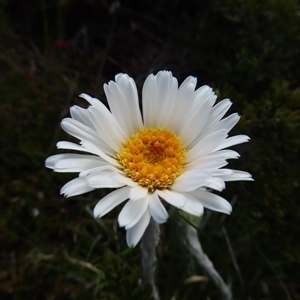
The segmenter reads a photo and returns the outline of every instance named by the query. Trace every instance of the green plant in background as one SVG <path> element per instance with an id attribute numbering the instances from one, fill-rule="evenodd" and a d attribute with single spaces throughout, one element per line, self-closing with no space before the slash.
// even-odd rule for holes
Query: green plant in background
<path id="1" fill-rule="evenodd" d="M 99 87 L 119 72 L 128 72 L 136 79 L 139 87 L 147 74 L 160 69 L 170 69 L 181 81 L 189 74 L 199 77 L 199 85 L 208 84 L 217 89 L 219 98 L 228 97 L 234 101 L 234 107 L 242 116 L 235 133 L 243 132 L 252 137 L 250 147 L 239 147 L 243 160 L 233 164 L 235 168 L 249 170 L 256 181 L 250 185 L 228 184 L 223 197 L 231 200 L 235 212 L 229 219 L 207 211 L 201 223 L 199 233 L 203 247 L 225 280 L 231 283 L 233 295 L 237 299 L 249 297 L 253 299 L 299 299 L 298 271 L 299 265 L 298 225 L 299 221 L 299 168 L 298 164 L 299 142 L 299 39 L 300 35 L 299 8 L 296 1 L 164 1 L 143 5 L 133 1 L 112 12 L 107 2 L 70 1 L 63 4 L 46 3 L 44 9 L 49 21 L 49 45 L 63 45 L 57 42 L 59 29 L 63 27 L 64 46 L 55 46 L 55 52 L 45 57 L 44 50 L 43 14 L 40 6 L 19 1 L 1 2 L 0 32 L 1 156 L 1 202 L 0 233 L 2 244 L 0 262 L 0 289 L 2 298 L 25 299 L 86 299 L 148 299 L 151 290 L 138 288 L 140 256 L 138 250 L 127 250 L 122 232 L 117 229 L 116 219 L 118 211 L 113 212 L 105 219 L 95 223 L 90 213 L 96 202 L 106 194 L 94 193 L 82 202 L 80 197 L 72 200 L 61 199 L 57 193 L 61 185 L 73 177 L 66 175 L 54 176 L 44 170 L 44 159 L 52 153 L 55 142 L 62 137 L 59 125 L 60 119 L 67 116 L 67 108 L 72 104 L 84 105 L 76 99 L 83 89 L 103 100 L 103 95 Z M 204 275 L 176 238 L 176 215 L 173 215 L 163 231 L 161 244 L 157 252 L 160 263 L 156 280 L 163 299 L 170 299 L 176 293 L 178 299 L 192 299 L 196 297 L 217 297 L 213 285 L 200 277 L 185 283 L 185 279 L 197 274 Z M 56 23 L 60 4 L 62 27 Z M 238 269 L 234 265 L 234 256 Z"/>

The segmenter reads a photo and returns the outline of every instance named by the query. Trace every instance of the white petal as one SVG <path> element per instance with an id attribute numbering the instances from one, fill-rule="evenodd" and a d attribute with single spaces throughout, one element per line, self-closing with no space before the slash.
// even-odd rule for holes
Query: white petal
<path id="1" fill-rule="evenodd" d="M 101 140 L 116 152 L 120 151 L 122 147 L 122 143 L 125 140 L 123 136 L 118 129 L 111 124 L 110 124 L 108 120 L 103 117 L 96 109 L 89 109 L 88 112 L 91 120 L 98 134 L 101 138 Z M 114 152 L 111 153 L 115 154 Z"/>
<path id="2" fill-rule="evenodd" d="M 114 181 L 122 183 L 125 185 L 132 187 L 135 187 L 139 184 L 135 182 L 130 178 L 128 177 L 122 172 L 122 173 L 116 171 L 111 174 L 111 177 Z"/>
<path id="3" fill-rule="evenodd" d="M 192 83 L 194 86 L 195 88 L 197 84 L 197 78 L 193 76 L 188 76 L 182 83 L 179 88 L 178 90 L 180 91 L 186 84 Z"/>
<path id="4" fill-rule="evenodd" d="M 137 224 L 133 227 L 128 229 L 126 233 L 126 237 L 127 243 L 129 247 L 134 247 L 140 240 L 144 233 L 146 229 L 149 224 L 151 217 L 150 211 L 147 209 L 142 217 Z"/>
<path id="5" fill-rule="evenodd" d="M 203 157 L 189 163 L 185 166 L 185 171 L 187 172 L 193 170 L 199 170 L 211 172 L 212 171 L 218 169 L 227 165 L 228 163 L 226 160 L 214 157 L 215 156 L 209 157 L 211 156 L 205 156 L 207 157 Z"/>
<path id="6" fill-rule="evenodd" d="M 81 145 L 76 144 L 72 142 L 65 141 L 61 141 L 56 144 L 57 149 L 62 149 L 75 150 L 84 152 L 88 152 L 92 154 L 96 154 L 97 155 L 95 152 L 85 148 Z"/>
<path id="7" fill-rule="evenodd" d="M 93 100 L 94 98 L 85 93 L 83 93 L 78 96 L 84 99 L 91 104 L 93 103 Z"/>
<path id="8" fill-rule="evenodd" d="M 231 107 L 232 103 L 229 99 L 224 99 L 218 103 L 212 108 L 211 113 L 204 128 L 203 127 L 203 132 L 205 132 L 219 122 L 225 114 L 229 109 Z"/>
<path id="9" fill-rule="evenodd" d="M 207 181 L 207 179 L 211 177 L 211 175 L 207 172 L 200 170 L 191 170 L 185 172 L 175 180 L 172 186 L 172 190 L 178 191 L 181 192 L 188 192 L 204 186 Z"/>
<path id="10" fill-rule="evenodd" d="M 169 118 L 171 110 L 177 95 L 178 84 L 177 79 L 173 77 L 171 72 L 165 71 L 160 71 L 156 76 L 150 75 L 146 80 L 144 84 L 143 91 L 143 109 L 144 123 L 146 127 L 165 127 L 168 123 Z"/>
<path id="11" fill-rule="evenodd" d="M 234 173 L 233 170 L 229 169 L 217 169 L 219 170 L 215 170 L 211 172 L 211 175 L 214 176 L 225 176 L 232 175 Z"/>
<path id="12" fill-rule="evenodd" d="M 214 151 L 220 150 L 235 145 L 247 142 L 251 139 L 248 136 L 244 135 L 238 135 L 226 139 L 221 145 L 217 147 Z"/>
<path id="13" fill-rule="evenodd" d="M 45 163 L 46 167 L 53 169 L 54 169 L 55 172 L 81 172 L 98 166 L 102 166 L 108 164 L 99 157 L 90 155 L 84 155 L 72 153 L 67 153 L 65 154 L 59 154 L 51 156 L 47 159 Z"/>
<path id="14" fill-rule="evenodd" d="M 148 189 L 139 185 L 136 186 L 131 188 L 129 196 L 131 201 L 135 201 L 141 199 L 146 198 L 148 194 Z"/>
<path id="15" fill-rule="evenodd" d="M 226 159 L 224 160 L 231 159 L 236 159 L 240 157 L 239 153 L 233 150 L 221 150 L 212 153 L 207 156 L 208 157 L 215 157 L 217 159 Z"/>
<path id="16" fill-rule="evenodd" d="M 113 180 L 111 177 L 112 172 L 110 171 L 100 171 L 100 172 L 88 175 L 86 178 L 86 180 L 91 187 L 98 188 L 118 188 L 124 186 L 125 184 Z"/>
<path id="17" fill-rule="evenodd" d="M 68 158 L 61 160 L 60 160 L 55 163 L 54 170 L 56 172 L 80 172 L 93 168 L 102 166 L 108 164 L 104 162 L 101 158 L 97 157 L 82 155 L 78 155 L 78 157 L 74 158 Z"/>
<path id="18" fill-rule="evenodd" d="M 150 74 L 146 79 L 143 86 L 142 93 L 143 118 L 145 127 L 152 128 L 154 128 L 154 116 L 155 118 L 154 110 L 153 99 L 155 95 L 156 77 L 152 74 Z"/>
<path id="19" fill-rule="evenodd" d="M 141 113 L 139 106 L 138 92 L 137 91 L 136 85 L 134 80 L 126 74 L 118 74 L 115 78 L 118 86 L 123 94 L 125 99 L 126 99 L 128 106 L 129 108 L 130 106 L 131 119 L 126 121 L 131 121 L 132 123 L 132 127 L 134 128 L 134 132 L 136 132 L 142 129 L 143 127 L 143 123 Z"/>
<path id="20" fill-rule="evenodd" d="M 224 180 L 218 177 L 212 177 L 209 179 L 208 180 L 206 184 L 206 187 L 209 188 L 219 191 L 223 191 L 221 190 L 225 189 L 225 184 Z"/>
<path id="21" fill-rule="evenodd" d="M 198 102 L 206 101 L 209 96 L 215 95 L 213 91 L 212 92 L 212 88 L 207 85 L 204 85 L 200 87 L 195 91 L 195 101 L 196 99 L 195 105 L 197 105 L 200 103 Z"/>
<path id="22" fill-rule="evenodd" d="M 64 197 L 69 197 L 78 195 L 86 193 L 90 191 L 94 190 L 94 188 L 89 186 L 85 179 L 81 178 L 76 178 L 70 181 L 61 188 L 60 194 L 64 194 L 66 196 Z"/>
<path id="23" fill-rule="evenodd" d="M 83 147 L 89 151 L 91 153 L 93 153 L 99 156 L 104 160 L 110 164 L 116 167 L 119 167 L 120 165 L 118 161 L 112 157 L 103 152 L 102 150 L 97 147 L 92 143 L 88 141 L 81 141 L 82 147 Z"/>
<path id="24" fill-rule="evenodd" d="M 85 94 L 82 94 L 79 96 L 87 100 L 91 105 L 88 109 L 97 112 L 97 114 L 99 114 L 98 118 L 102 120 L 104 124 L 109 124 L 109 126 L 113 127 L 113 129 L 118 131 L 123 137 L 125 139 L 129 138 L 128 137 L 128 136 L 122 128 L 118 122 L 112 114 L 102 102 L 95 98 L 93 98 Z M 94 126 L 96 129 L 95 125 Z"/>
<path id="25" fill-rule="evenodd" d="M 78 106 L 74 106 L 70 108 L 70 113 L 72 118 L 89 127 L 94 130 L 95 130 L 95 128 L 90 120 L 87 110 L 87 109 L 82 108 Z"/>
<path id="26" fill-rule="evenodd" d="M 186 199 L 184 195 L 175 191 L 171 191 L 167 189 L 163 189 L 165 190 L 157 190 L 157 194 L 163 199 L 170 204 L 176 207 L 181 208 L 185 205 Z"/>
<path id="27" fill-rule="evenodd" d="M 82 155 L 78 154 L 72 153 L 65 153 L 63 154 L 59 154 L 53 155 L 47 158 L 45 162 L 45 166 L 48 168 L 53 169 L 55 168 L 55 164 L 60 160 L 62 160 L 68 158 L 76 158 Z"/>
<path id="28" fill-rule="evenodd" d="M 111 165 L 106 163 L 107 164 L 99 167 L 92 168 L 88 170 L 83 171 L 78 175 L 81 177 L 85 178 L 89 175 L 95 175 L 104 171 L 110 171 L 111 174 L 115 172 L 123 172 Z"/>
<path id="29" fill-rule="evenodd" d="M 187 193 L 185 193 L 186 201 L 185 205 L 181 209 L 184 211 L 193 215 L 200 216 L 203 214 L 204 210 L 203 204 L 197 199 L 192 196 L 191 194 Z"/>
<path id="30" fill-rule="evenodd" d="M 129 136 L 142 128 L 141 117 L 139 111 L 137 94 L 136 87 L 133 81 L 129 81 L 129 76 L 124 74 L 120 74 L 116 76 L 117 82 L 111 81 L 107 84 L 104 85 L 104 89 L 112 114 L 127 134 Z M 134 110 L 131 112 L 131 108 Z"/>
<path id="31" fill-rule="evenodd" d="M 96 98 L 94 98 L 84 93 L 83 93 L 78 96 L 84 99 L 88 102 L 89 102 L 92 107 L 100 110 L 104 109 L 104 108 L 110 113 L 103 103 L 98 99 Z"/>
<path id="32" fill-rule="evenodd" d="M 212 88 L 206 85 L 202 86 L 195 91 L 193 105 L 192 109 L 196 109 L 199 105 L 201 106 L 203 102 L 208 102 L 212 108 L 212 106 L 213 106 L 217 98 L 217 97 L 213 91 Z"/>
<path id="33" fill-rule="evenodd" d="M 187 152 L 187 162 L 190 162 L 197 159 L 197 158 L 202 157 L 213 151 L 215 149 L 221 144 L 223 143 L 227 136 L 227 132 L 225 129 L 221 129 L 206 136 L 201 140 L 191 149 Z"/>
<path id="34" fill-rule="evenodd" d="M 149 208 L 152 216 L 155 221 L 160 224 L 166 222 L 167 218 L 168 218 L 168 214 L 160 199 L 159 198 L 157 193 L 155 192 L 151 194 L 149 194 Z"/>
<path id="35" fill-rule="evenodd" d="M 114 155 L 116 153 L 102 141 L 96 131 L 79 122 L 76 120 L 70 118 L 66 118 L 62 120 L 61 125 L 62 129 L 69 134 L 77 138 L 82 141 L 88 141 L 92 143 L 98 148 L 102 151 L 110 155 Z"/>
<path id="36" fill-rule="evenodd" d="M 184 86 L 181 85 L 179 90 L 178 93 L 177 98 L 174 104 L 167 127 L 172 129 L 175 132 L 177 132 L 181 126 L 185 121 L 185 116 L 187 116 L 191 108 L 194 95 L 195 85 L 195 84 L 191 82 L 187 82 Z"/>
<path id="37" fill-rule="evenodd" d="M 233 113 L 224 119 L 219 122 L 217 128 L 216 126 L 216 130 L 221 129 L 225 129 L 229 132 L 238 122 L 240 120 L 240 116 L 236 113 Z"/>
<path id="38" fill-rule="evenodd" d="M 178 132 L 178 134 L 181 138 L 183 142 L 186 146 L 189 146 L 199 134 L 202 130 L 210 113 L 212 107 L 209 101 L 203 101 L 196 107 L 190 112 L 189 116 L 182 125 Z"/>
<path id="39" fill-rule="evenodd" d="M 128 135 L 123 129 L 120 125 L 118 121 L 107 108 L 102 102 L 98 101 L 97 100 L 98 105 L 96 106 L 90 106 L 87 111 L 92 111 L 101 121 L 101 122 L 107 126 L 109 126 L 115 133 L 115 131 L 122 136 L 124 140 L 128 138 Z M 94 123 L 94 125 L 97 129 L 98 123 L 95 125 Z"/>
<path id="40" fill-rule="evenodd" d="M 136 225 L 136 224 L 141 218 L 144 214 L 146 210 L 147 208 L 148 210 L 149 199 L 147 196 L 146 198 L 135 201 L 128 201 L 123 208 L 118 217 L 119 226 L 121 227 L 125 227 L 125 229 L 131 228 L 132 227 Z"/>
<path id="41" fill-rule="evenodd" d="M 203 190 L 198 189 L 189 193 L 191 194 L 191 195 L 200 201 L 203 205 L 205 207 L 211 210 L 228 214 L 230 214 L 232 210 L 231 204 L 223 198 L 219 196 Z"/>
<path id="42" fill-rule="evenodd" d="M 75 150 L 85 152 L 90 152 L 88 153 L 94 154 L 98 156 L 99 160 L 101 159 L 104 163 L 105 164 L 107 164 L 107 161 L 111 164 L 115 166 L 119 166 L 119 163 L 114 159 L 108 156 L 104 153 L 92 143 L 87 141 L 84 141 L 80 143 L 83 145 L 79 145 L 71 142 L 65 141 L 61 141 L 56 144 L 58 149 L 64 149 Z M 101 156 L 107 157 L 106 158 L 106 160 L 102 159 L 102 157 Z"/>
<path id="43" fill-rule="evenodd" d="M 224 99 L 215 105 L 212 110 L 211 117 L 213 120 L 220 121 L 229 109 L 231 107 L 232 103 L 230 100 L 231 99 Z"/>
<path id="44" fill-rule="evenodd" d="M 157 85 L 155 97 L 157 105 L 155 108 L 156 109 L 155 113 L 156 117 L 156 127 L 163 127 L 161 128 L 167 127 L 171 111 L 177 96 L 178 88 L 178 84 L 177 79 L 173 77 L 171 72 L 162 71 L 157 74 Z"/>
<path id="45" fill-rule="evenodd" d="M 251 175 L 251 174 L 248 173 L 243 171 L 233 170 L 232 169 L 233 173 L 231 174 L 219 176 L 225 181 L 252 181 L 254 180 Z"/>
<path id="46" fill-rule="evenodd" d="M 112 192 L 100 200 L 97 204 L 94 209 L 94 216 L 99 218 L 103 216 L 107 213 L 109 212 L 118 205 L 125 201 L 125 200 L 129 198 L 129 192 L 130 188 L 128 187 L 123 187 Z"/>
<path id="47" fill-rule="evenodd" d="M 230 150 L 222 150 L 220 151 L 214 152 L 209 154 L 209 155 L 203 157 L 199 157 L 199 158 L 186 164 L 185 167 L 185 171 L 196 169 L 204 169 L 211 172 L 216 169 L 220 168 L 226 165 L 227 165 L 226 159 L 232 159 L 240 157 L 240 156 L 236 151 Z"/>
<path id="48" fill-rule="evenodd" d="M 227 133 L 236 125 L 240 118 L 240 116 L 236 113 L 232 114 L 231 115 L 210 127 L 209 129 L 205 131 L 205 135 L 221 129 L 225 129 L 227 132 Z"/>

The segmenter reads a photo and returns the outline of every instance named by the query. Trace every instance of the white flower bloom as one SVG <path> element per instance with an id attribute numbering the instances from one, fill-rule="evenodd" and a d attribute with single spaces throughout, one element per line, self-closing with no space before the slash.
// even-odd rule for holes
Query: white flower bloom
<path id="1" fill-rule="evenodd" d="M 196 89 L 196 78 L 190 76 L 178 87 L 177 79 L 172 76 L 171 72 L 161 71 L 156 76 L 150 74 L 143 85 L 142 98 L 143 113 L 140 112 L 137 89 L 134 80 L 125 74 L 117 74 L 114 80 L 103 86 L 110 108 L 110 112 L 100 101 L 85 94 L 79 95 L 91 104 L 86 110 L 75 105 L 70 109 L 71 117 L 62 120 L 61 126 L 69 134 L 80 140 L 80 144 L 64 141 L 58 143 L 57 148 L 81 151 L 88 154 L 60 154 L 49 157 L 46 161 L 46 166 L 57 172 L 79 172 L 79 176 L 62 187 L 61 193 L 68 197 L 85 193 L 98 188 L 112 188 L 116 189 L 99 201 L 94 210 L 95 217 L 102 217 L 118 205 L 127 200 L 118 218 L 119 224 L 127 230 L 127 243 L 131 248 L 138 243 L 149 223 L 151 217 L 158 223 L 166 222 L 168 215 L 165 205 L 166 202 L 184 211 L 197 216 L 202 215 L 204 207 L 215 211 L 231 214 L 231 204 L 221 197 L 209 192 L 207 188 L 218 191 L 224 190 L 225 181 L 252 180 L 250 173 L 223 168 L 227 164 L 227 160 L 240 157 L 237 152 L 225 148 L 249 141 L 249 136 L 239 135 L 228 138 L 228 133 L 238 121 L 240 117 L 237 113 L 222 119 L 232 104 L 227 98 L 214 106 L 217 97 L 209 86 L 203 86 Z"/>

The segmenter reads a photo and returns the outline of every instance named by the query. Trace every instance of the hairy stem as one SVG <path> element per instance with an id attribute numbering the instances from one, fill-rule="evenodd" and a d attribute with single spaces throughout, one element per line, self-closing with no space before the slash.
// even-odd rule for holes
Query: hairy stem
<path id="1" fill-rule="evenodd" d="M 199 240 L 197 230 L 185 222 L 183 222 L 185 227 L 187 246 L 190 252 L 195 258 L 204 271 L 207 275 L 213 282 L 219 290 L 222 295 L 222 299 L 227 300 L 232 300 L 232 295 L 230 290 L 220 275 L 216 270 L 213 265 L 213 264 L 205 253 L 204 253 Z"/>
<path id="2" fill-rule="evenodd" d="M 159 237 L 160 231 L 158 223 L 151 218 L 150 222 L 141 240 L 142 263 L 143 277 L 143 282 L 146 284 L 150 284 L 152 288 L 152 296 L 154 300 L 159 300 L 159 296 L 157 288 L 155 284 L 155 278 L 154 278 L 156 266 L 157 257 L 156 256 L 156 247 L 159 241 Z"/>

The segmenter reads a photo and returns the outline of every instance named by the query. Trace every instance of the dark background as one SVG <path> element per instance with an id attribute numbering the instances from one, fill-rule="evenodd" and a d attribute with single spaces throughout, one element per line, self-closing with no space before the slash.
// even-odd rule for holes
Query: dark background
<path id="1" fill-rule="evenodd" d="M 232 288 L 234 299 L 300 299 L 299 187 L 300 29 L 300 11 L 297 1 L 287 0 L 252 1 L 248 0 L 188 0 L 135 1 L 81 0 L 52 1 L 40 0 L 0 0 L 0 120 L 1 124 L 0 251 L 0 299 L 149 299 L 150 289 L 138 284 L 141 276 L 139 247 L 127 249 L 124 230 L 118 228 L 117 217 L 120 207 L 96 222 L 90 214 L 96 202 L 109 191 L 99 191 L 65 200 L 58 191 L 74 174 L 58 174 L 44 168 L 44 159 L 55 152 L 55 142 L 68 138 L 59 125 L 62 118 L 68 116 L 68 108 L 73 104 L 87 105 L 76 96 L 83 91 L 106 102 L 102 86 L 120 72 L 125 72 L 135 79 L 140 91 L 147 74 L 164 69 L 171 70 L 180 82 L 190 75 L 198 77 L 198 85 L 209 84 L 215 89 L 220 99 L 229 98 L 233 101 L 232 113 L 236 111 L 243 116 L 231 134 L 243 133 L 251 136 L 251 142 L 234 148 L 243 155 L 238 161 L 231 161 L 229 166 L 250 172 L 256 181 L 229 183 L 222 195 L 233 204 L 233 212 L 231 216 L 206 211 L 199 233 L 202 246 L 224 279 Z M 202 270 L 183 248 L 183 239 L 176 226 L 176 213 L 162 228 L 162 235 L 158 250 L 159 259 L 156 280 L 162 299 L 170 299 L 175 295 L 180 299 L 220 299 L 218 292 L 212 284 L 197 277 L 194 283 L 184 283 L 192 275 L 203 275 Z M 233 263 L 233 254 L 239 270 Z"/>

